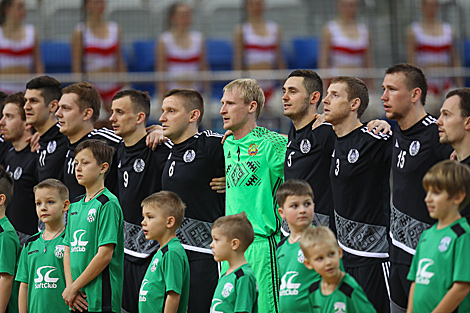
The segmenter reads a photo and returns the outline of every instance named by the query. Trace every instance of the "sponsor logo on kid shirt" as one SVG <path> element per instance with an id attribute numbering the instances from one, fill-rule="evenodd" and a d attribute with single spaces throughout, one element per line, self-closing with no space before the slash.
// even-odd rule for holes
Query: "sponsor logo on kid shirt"
<path id="1" fill-rule="evenodd" d="M 281 280 L 280 291 L 280 296 L 283 296 L 298 295 L 299 291 L 298 290 L 302 284 L 293 282 L 294 278 L 299 275 L 299 273 L 295 271 L 289 271 L 283 276 Z"/>
<path id="2" fill-rule="evenodd" d="M 429 271 L 429 269 L 433 264 L 434 266 L 434 261 L 428 258 L 424 258 L 419 261 L 418 265 L 418 269 L 415 282 L 419 284 L 425 285 L 429 284 L 431 279 L 434 275 L 434 273 Z"/>
<path id="3" fill-rule="evenodd" d="M 88 241 L 84 241 L 83 238 L 83 236 L 87 233 L 85 230 L 81 229 L 74 232 L 73 237 L 74 240 L 70 243 L 71 245 L 71 252 L 85 252 L 86 250 L 86 246 L 88 243 Z"/>
<path id="4" fill-rule="evenodd" d="M 148 290 L 144 290 L 145 285 L 149 283 L 149 281 L 148 279 L 144 279 L 142 282 L 141 287 L 139 293 L 139 302 L 146 302 L 146 297 L 149 291 Z"/>
<path id="5" fill-rule="evenodd" d="M 57 270 L 57 268 L 53 266 L 42 266 L 37 269 L 36 272 L 37 277 L 34 279 L 35 285 L 35 289 L 53 289 L 57 288 L 57 284 L 56 284 L 59 279 L 59 278 L 50 277 L 51 273 Z"/>
<path id="6" fill-rule="evenodd" d="M 222 311 L 217 311 L 217 306 L 223 303 L 223 301 L 219 299 L 215 298 L 212 301 L 210 312 L 211 313 L 225 313 Z"/>

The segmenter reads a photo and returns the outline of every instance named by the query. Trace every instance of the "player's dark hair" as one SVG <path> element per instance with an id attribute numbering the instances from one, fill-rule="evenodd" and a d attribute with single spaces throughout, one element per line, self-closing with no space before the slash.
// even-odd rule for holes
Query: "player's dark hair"
<path id="1" fill-rule="evenodd" d="M 6 207 L 8 207 L 13 195 L 13 191 L 14 181 L 10 173 L 6 171 L 3 167 L 4 166 L 0 166 L 0 194 L 4 194 L 6 198 L 4 204 L 6 209 Z"/>
<path id="2" fill-rule="evenodd" d="M 178 228 L 182 223 L 184 216 L 186 206 L 179 196 L 175 193 L 171 191 L 160 191 L 149 196 L 142 201 L 141 206 L 150 207 L 154 209 L 158 209 L 163 210 L 168 216 L 172 216 L 175 218 L 175 222 L 174 229 Z"/>
<path id="3" fill-rule="evenodd" d="M 324 226 L 319 226 L 317 227 L 310 227 L 306 228 L 302 234 L 301 239 L 300 237 L 299 245 L 305 257 L 309 257 L 310 253 L 309 249 L 315 246 L 315 245 L 327 242 L 334 246 L 339 248 L 335 235 L 328 227 Z"/>
<path id="4" fill-rule="evenodd" d="M 386 74 L 391 74 L 402 73 L 405 77 L 405 83 L 407 90 L 411 90 L 418 87 L 421 91 L 421 95 L 420 99 L 423 106 L 425 106 L 428 87 L 426 78 L 421 68 L 418 67 L 412 64 L 404 63 L 400 63 L 388 68 L 386 71 Z"/>
<path id="5" fill-rule="evenodd" d="M 91 108 L 93 112 L 91 119 L 92 122 L 95 122 L 98 118 L 100 114 L 101 100 L 100 95 L 97 89 L 91 84 L 87 82 L 79 82 L 81 83 L 76 83 L 63 88 L 62 94 L 67 94 L 72 93 L 77 95 L 77 104 L 79 108 L 80 112 L 82 112 L 86 109 Z"/>
<path id="6" fill-rule="evenodd" d="M 8 94 L 2 91 L 0 91 L 0 119 L 3 115 L 2 113 L 4 105 L 5 101 L 4 103 L 5 100 L 8 96 Z"/>
<path id="7" fill-rule="evenodd" d="M 64 200 L 68 200 L 69 196 L 69 191 L 65 184 L 58 180 L 56 179 L 51 178 L 44 180 L 33 187 L 33 191 L 35 194 L 38 189 L 43 189 L 47 188 L 49 189 L 56 190 L 63 201 Z"/>
<path id="8" fill-rule="evenodd" d="M 286 200 L 288 196 L 310 196 L 313 202 L 314 197 L 312 189 L 310 185 L 306 181 L 298 179 L 290 179 L 283 183 L 278 189 L 276 193 L 276 199 L 278 203 L 279 207 L 283 207 Z"/>
<path id="9" fill-rule="evenodd" d="M 89 139 L 82 142 L 74 149 L 74 153 L 75 157 L 79 154 L 78 153 L 86 149 L 90 149 L 92 153 L 98 164 L 108 163 L 109 165 L 107 172 L 105 173 L 105 177 L 109 172 L 112 164 L 113 156 L 115 152 L 115 148 L 109 146 L 106 142 L 102 140 L 93 139 Z"/>
<path id="10" fill-rule="evenodd" d="M 357 111 L 357 117 L 360 119 L 364 112 L 367 108 L 369 103 L 369 96 L 367 87 L 365 83 L 361 80 L 357 78 L 353 77 L 344 76 L 340 76 L 332 79 L 330 84 L 339 83 L 345 83 L 347 87 L 346 91 L 348 95 L 348 101 L 358 98 L 360 101 L 360 105 Z"/>
<path id="11" fill-rule="evenodd" d="M 148 92 L 144 92 L 137 90 L 133 89 L 129 89 L 120 91 L 113 97 L 112 101 L 113 101 L 129 96 L 131 101 L 134 114 L 137 114 L 142 111 L 145 115 L 145 122 L 146 124 L 149 118 L 151 103 L 151 99 Z"/>
<path id="12" fill-rule="evenodd" d="M 163 99 L 173 96 L 179 97 L 182 101 L 182 103 L 188 113 L 193 110 L 199 110 L 200 116 L 197 121 L 197 125 L 200 125 L 204 114 L 204 102 L 203 98 L 199 92 L 195 90 L 189 89 L 172 89 L 164 95 Z"/>
<path id="13" fill-rule="evenodd" d="M 302 77 L 303 79 L 302 85 L 304 86 L 308 95 L 309 96 L 315 92 L 320 92 L 320 97 L 315 106 L 317 108 L 323 98 L 323 83 L 319 75 L 315 71 L 307 69 L 296 69 L 289 74 L 288 78 L 293 77 Z"/>
<path id="14" fill-rule="evenodd" d="M 11 103 L 16 105 L 17 106 L 22 120 L 25 121 L 26 121 L 26 117 L 24 108 L 25 102 L 24 93 L 22 92 L 19 92 L 11 94 L 5 98 L 5 104 Z"/>
<path id="15" fill-rule="evenodd" d="M 26 85 L 26 89 L 33 90 L 39 90 L 42 97 L 44 98 L 45 106 L 49 106 L 47 105 L 54 100 L 59 101 L 62 95 L 62 86 L 60 82 L 54 78 L 50 76 L 45 75 L 41 76 L 31 79 Z"/>
<path id="16" fill-rule="evenodd" d="M 428 170 L 423 179 L 423 186 L 426 191 L 432 190 L 441 191 L 446 191 L 451 199 L 458 194 L 463 193 L 465 194 L 465 198 L 459 206 L 459 212 L 470 203 L 470 168 L 466 165 L 453 160 L 445 160 L 437 163 Z"/>
<path id="17" fill-rule="evenodd" d="M 224 216 L 217 219 L 213 224 L 212 229 L 218 229 L 230 240 L 237 238 L 240 242 L 240 247 L 242 252 L 246 251 L 246 250 L 251 244 L 254 240 L 254 233 L 253 228 L 251 223 L 246 216 L 245 212 L 241 212 L 241 213 L 233 215 Z"/>
<path id="18" fill-rule="evenodd" d="M 467 88 L 461 88 L 450 91 L 446 96 L 446 100 L 447 99 L 455 95 L 457 95 L 460 99 L 460 103 L 461 115 L 464 119 L 465 118 L 470 116 L 470 88 L 466 87 Z"/>

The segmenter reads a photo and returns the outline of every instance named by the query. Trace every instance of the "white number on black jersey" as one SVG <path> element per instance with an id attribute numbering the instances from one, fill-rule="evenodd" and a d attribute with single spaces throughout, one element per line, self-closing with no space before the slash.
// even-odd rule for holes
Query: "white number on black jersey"
<path id="1" fill-rule="evenodd" d="M 74 158 L 70 158 L 67 164 L 67 173 L 73 175 L 74 175 L 74 168 L 75 164 L 74 162 Z"/>
<path id="2" fill-rule="evenodd" d="M 123 176 L 123 181 L 124 187 L 127 187 L 129 182 L 129 175 L 127 171 L 124 171 Z"/>
<path id="3" fill-rule="evenodd" d="M 169 169 L 169 176 L 172 177 L 174 173 L 175 161 L 173 161 L 170 166 Z"/>
<path id="4" fill-rule="evenodd" d="M 338 176 L 339 175 L 339 171 L 340 161 L 339 159 L 336 159 L 335 174 L 335 176 Z"/>
<path id="5" fill-rule="evenodd" d="M 42 167 L 46 166 L 45 165 L 45 160 L 47 151 L 45 150 L 44 150 L 40 152 L 39 159 L 39 165 Z"/>
<path id="6" fill-rule="evenodd" d="M 296 152 L 291 152 L 288 157 L 288 159 L 287 163 L 288 167 L 291 167 L 292 165 L 292 157 L 295 153 Z"/>
<path id="7" fill-rule="evenodd" d="M 405 161 L 406 151 L 403 150 L 399 153 L 398 158 L 397 167 L 403 169 L 405 164 Z"/>

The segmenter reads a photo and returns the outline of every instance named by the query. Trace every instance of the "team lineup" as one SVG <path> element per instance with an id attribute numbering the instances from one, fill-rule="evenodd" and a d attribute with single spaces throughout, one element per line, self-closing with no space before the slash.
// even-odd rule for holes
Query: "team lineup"
<path id="1" fill-rule="evenodd" d="M 13 312 L 75 311 L 84 312 L 441 312 L 470 312 L 470 273 L 465 262 L 470 252 L 470 197 L 470 88 L 461 88 L 449 92 L 437 118 L 425 112 L 427 82 L 421 68 L 403 62 L 387 69 L 382 83 L 385 118 L 398 122 L 394 129 L 383 119 L 362 123 L 361 118 L 369 103 L 369 91 L 363 80 L 342 75 L 331 80 L 325 94 L 322 79 L 312 70 L 293 70 L 283 84 L 283 113 L 293 122 L 288 135 L 279 134 L 256 124 L 265 102 L 265 94 L 255 79 L 237 79 L 224 86 L 220 112 L 227 135 L 223 136 L 211 130 L 198 130 L 204 114 L 204 101 L 198 90 L 172 89 L 163 95 L 159 124 L 146 128 L 150 113 L 150 95 L 134 89 L 118 91 L 111 102 L 111 128 L 94 129 L 101 107 L 100 94 L 92 84 L 83 82 L 64 87 L 53 77 L 40 76 L 26 83 L 26 92 L 5 96 L 1 120 L 0 163 L 0 311 Z M 324 114 L 316 114 L 319 104 L 324 103 Z"/>

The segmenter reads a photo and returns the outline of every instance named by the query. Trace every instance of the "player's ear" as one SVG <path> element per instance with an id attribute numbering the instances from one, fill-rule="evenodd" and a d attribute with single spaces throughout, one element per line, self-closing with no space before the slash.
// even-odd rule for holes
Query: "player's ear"
<path id="1" fill-rule="evenodd" d="M 285 219 L 285 216 L 284 216 L 282 207 L 279 207 L 278 210 L 279 214 L 282 219 Z"/>
<path id="2" fill-rule="evenodd" d="M 106 172 L 109 168 L 109 163 L 105 162 L 103 163 L 102 163 L 100 171 L 100 174 L 105 174 Z"/>
<path id="3" fill-rule="evenodd" d="M 86 108 L 83 113 L 83 119 L 84 121 L 89 120 L 92 118 L 93 114 L 93 109 L 91 108 Z"/>
<path id="4" fill-rule="evenodd" d="M 249 112 L 250 114 L 254 114 L 255 113 L 257 108 L 259 104 L 255 101 L 251 101 L 249 104 Z"/>
<path id="5" fill-rule="evenodd" d="M 175 222 L 175 217 L 173 216 L 168 216 L 167 220 L 167 224 L 166 226 L 168 229 L 173 227 L 174 226 L 176 221 Z"/>
<path id="6" fill-rule="evenodd" d="M 231 245 L 232 250 L 234 250 L 234 251 L 238 249 L 240 246 L 240 240 L 238 238 L 234 238 L 233 240 L 232 238 Z"/>
<path id="7" fill-rule="evenodd" d="M 316 91 L 311 94 L 310 95 L 310 99 L 309 103 L 315 105 L 316 107 L 318 102 L 318 105 L 321 101 L 321 99 L 320 96 L 321 98 L 320 92 Z"/>
<path id="8" fill-rule="evenodd" d="M 6 200 L 6 195 L 4 194 L 0 194 L 0 206 L 4 204 Z"/>
<path id="9" fill-rule="evenodd" d="M 362 101 L 358 98 L 354 98 L 356 99 L 353 99 L 350 108 L 351 106 L 351 111 L 357 111 L 359 109 L 361 102 Z"/>
<path id="10" fill-rule="evenodd" d="M 470 116 L 469 116 L 465 118 L 464 128 L 466 131 L 470 131 Z"/>
<path id="11" fill-rule="evenodd" d="M 57 111 L 58 107 L 58 100 L 55 100 L 51 101 L 48 105 L 49 111 L 52 113 Z"/>
<path id="12" fill-rule="evenodd" d="M 414 88 L 412 91 L 412 95 L 411 93 L 412 98 L 413 99 L 411 99 L 413 103 L 415 103 L 419 100 L 420 100 L 422 92 L 420 88 Z"/>
<path id="13" fill-rule="evenodd" d="M 309 262 L 308 258 L 305 258 L 304 260 L 304 264 L 307 268 L 308 269 L 312 270 L 313 269 L 313 265 Z"/>
<path id="14" fill-rule="evenodd" d="M 199 118 L 201 115 L 201 114 L 200 110 L 196 109 L 195 109 L 191 111 L 190 120 L 190 122 L 196 122 Z"/>

